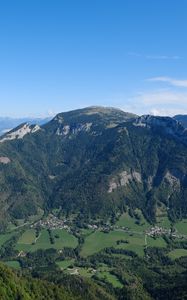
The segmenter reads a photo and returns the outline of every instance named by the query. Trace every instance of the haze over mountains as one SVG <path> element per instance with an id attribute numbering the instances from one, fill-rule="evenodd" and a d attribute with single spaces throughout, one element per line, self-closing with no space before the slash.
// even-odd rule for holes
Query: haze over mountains
<path id="1" fill-rule="evenodd" d="M 133 114 L 127 113 L 115 108 L 91 107 L 59 114 L 49 122 L 41 126 L 22 124 L 0 138 L 0 178 L 1 220 L 6 220 L 10 218 L 22 218 L 36 214 L 39 208 L 49 211 L 53 208 L 60 208 L 66 214 L 79 213 L 81 218 L 102 216 L 106 218 L 117 211 L 122 212 L 126 206 L 141 209 L 144 215 L 150 222 L 154 222 L 157 211 L 160 206 L 164 206 L 170 218 L 174 220 L 178 218 L 187 216 L 187 204 L 186 200 L 187 190 L 187 133 L 183 126 L 173 118 L 148 116 L 139 117 Z"/>

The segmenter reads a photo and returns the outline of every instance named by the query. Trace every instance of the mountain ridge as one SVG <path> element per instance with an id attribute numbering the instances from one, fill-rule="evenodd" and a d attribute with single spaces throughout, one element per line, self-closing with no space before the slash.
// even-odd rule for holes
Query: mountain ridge
<path id="1" fill-rule="evenodd" d="M 50 117 L 42 118 L 31 118 L 27 117 L 23 118 L 18 118 L 4 117 L 0 117 L 0 136 L 15 128 L 21 124 L 25 123 L 29 123 L 31 125 L 35 124 L 37 125 L 41 125 L 48 122 L 48 121 L 52 119 Z"/>
<path id="2" fill-rule="evenodd" d="M 154 222 L 157 208 L 160 203 L 169 208 L 168 213 L 170 218 L 174 219 L 187 215 L 187 205 L 185 198 L 187 191 L 186 177 L 187 161 L 186 132 L 180 123 L 171 118 L 147 116 L 139 117 L 119 110 L 104 108 L 93 107 L 59 114 L 46 124 L 41 126 L 39 130 L 33 133 L 29 132 L 21 138 L 0 143 L 0 155 L 1 159 L 0 168 L 0 182 L 1 190 L 0 194 L 3 205 L 2 211 L 7 217 L 20 218 L 37 213 L 37 209 L 41 208 L 48 211 L 53 208 L 60 207 L 64 213 L 79 213 L 81 218 L 88 216 L 97 217 L 97 216 L 108 217 L 115 212 L 122 211 L 127 206 L 133 209 L 139 208 L 150 222 Z M 0 139 L 7 137 L 7 133 Z"/>

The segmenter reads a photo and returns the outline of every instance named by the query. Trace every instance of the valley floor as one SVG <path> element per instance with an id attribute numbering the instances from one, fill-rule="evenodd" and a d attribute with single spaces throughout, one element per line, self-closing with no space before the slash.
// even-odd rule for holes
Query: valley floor
<path id="1" fill-rule="evenodd" d="M 58 217 L 52 214 L 47 217 L 39 219 L 35 218 L 29 221 L 19 220 L 16 226 L 10 225 L 9 230 L 5 233 L 0 235 L 0 252 L 1 260 L 10 267 L 21 270 L 28 270 L 32 271 L 40 269 L 43 267 L 48 268 L 52 266 L 67 275 L 74 275 L 86 278 L 91 278 L 114 289 L 120 290 L 124 288 L 129 280 L 131 281 L 135 275 L 129 274 L 128 269 L 120 271 L 116 268 L 120 262 L 127 265 L 133 260 L 138 259 L 148 261 L 153 258 L 159 261 L 160 257 L 165 257 L 171 266 L 175 265 L 175 261 L 187 256 L 187 220 L 182 220 L 175 224 L 171 224 L 166 216 L 159 217 L 155 226 L 150 225 L 139 212 L 139 218 L 131 217 L 127 212 L 122 215 L 112 224 L 108 222 L 102 225 L 97 222 L 90 222 L 82 227 L 77 227 L 74 223 Z"/>

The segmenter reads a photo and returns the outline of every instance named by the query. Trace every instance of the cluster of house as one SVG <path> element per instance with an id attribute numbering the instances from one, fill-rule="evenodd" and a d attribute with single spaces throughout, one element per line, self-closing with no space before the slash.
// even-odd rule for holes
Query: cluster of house
<path id="1" fill-rule="evenodd" d="M 69 226 L 66 224 L 66 220 L 62 220 L 53 215 L 49 215 L 46 219 L 42 219 L 36 222 L 35 224 L 31 225 L 31 227 L 36 228 L 55 229 L 64 229 L 69 230 Z"/>
<path id="2" fill-rule="evenodd" d="M 168 229 L 157 226 L 153 226 L 155 227 L 152 227 L 148 230 L 146 232 L 147 235 L 153 237 L 155 236 L 168 235 L 176 236 L 176 232 L 172 232 L 171 229 Z"/>

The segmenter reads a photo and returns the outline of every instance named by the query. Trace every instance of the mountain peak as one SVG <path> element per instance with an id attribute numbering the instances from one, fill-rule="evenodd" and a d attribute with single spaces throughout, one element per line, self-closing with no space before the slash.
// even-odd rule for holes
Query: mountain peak
<path id="1" fill-rule="evenodd" d="M 119 121 L 117 122 L 125 121 L 136 118 L 138 116 L 132 113 L 124 112 L 124 111 L 117 108 L 110 107 L 96 106 L 91 106 L 85 108 L 64 112 L 57 114 L 55 118 L 53 120 L 59 121 L 61 124 L 63 121 L 72 120 L 77 120 L 83 118 L 87 119 L 96 117 L 97 119 L 99 118 L 108 119 L 115 119 Z"/>
<path id="2" fill-rule="evenodd" d="M 83 131 L 89 132 L 92 126 L 93 131 L 99 133 L 101 128 L 108 128 L 115 127 L 122 123 L 133 120 L 138 117 L 135 114 L 127 113 L 119 109 L 111 107 L 93 106 L 66 112 L 58 113 L 53 120 L 44 126 L 44 128 L 57 134 L 58 135 L 67 136 L 65 135 L 77 133 Z"/>

